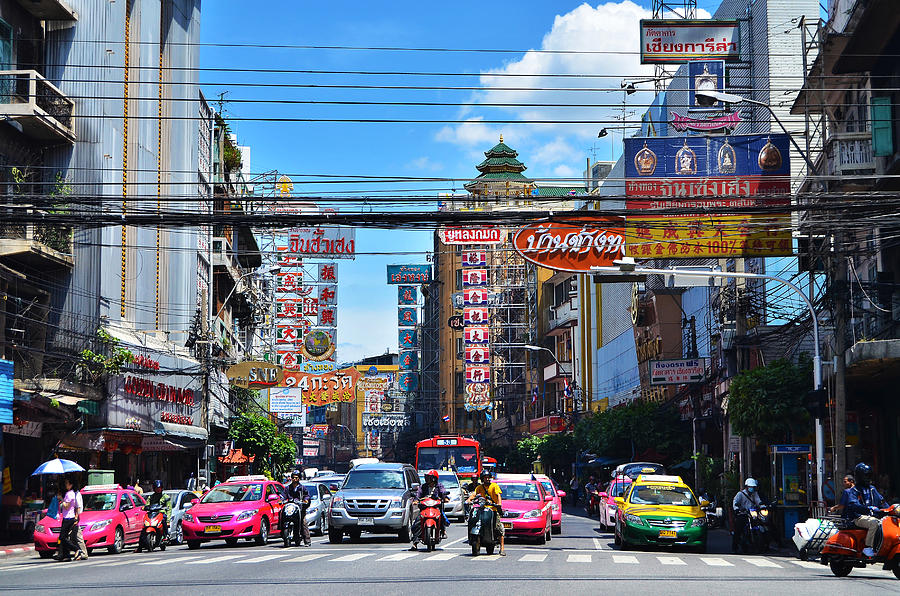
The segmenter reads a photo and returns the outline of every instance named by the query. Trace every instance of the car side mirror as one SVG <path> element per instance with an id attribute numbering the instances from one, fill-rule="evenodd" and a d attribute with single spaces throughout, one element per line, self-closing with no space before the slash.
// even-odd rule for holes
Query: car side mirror
<path id="1" fill-rule="evenodd" d="M 544 498 L 545 501 L 552 501 L 553 499 L 553 495 L 547 494 Z"/>
<path id="2" fill-rule="evenodd" d="M 272 494 L 267 497 L 267 501 L 270 502 L 275 502 L 281 499 L 280 498 L 277 494 L 276 494 Z"/>
<path id="3" fill-rule="evenodd" d="M 191 505 L 195 505 L 200 502 L 200 499 L 191 499 Z"/>
<path id="4" fill-rule="evenodd" d="M 600 498 L 608 498 L 608 493 L 604 492 L 600 492 L 599 495 Z"/>
<path id="5" fill-rule="evenodd" d="M 560 498 L 564 498 L 567 496 L 566 492 L 557 490 L 557 496 Z"/>
<path id="6" fill-rule="evenodd" d="M 624 498 L 622 497 L 615 497 L 614 500 L 617 505 L 624 505 Z"/>

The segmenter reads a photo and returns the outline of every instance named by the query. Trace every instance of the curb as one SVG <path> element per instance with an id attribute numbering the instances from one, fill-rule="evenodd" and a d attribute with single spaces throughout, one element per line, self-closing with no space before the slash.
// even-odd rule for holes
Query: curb
<path id="1" fill-rule="evenodd" d="M 0 561 L 11 557 L 27 555 L 35 551 L 34 545 L 29 546 L 24 546 L 5 548 L 0 548 Z"/>

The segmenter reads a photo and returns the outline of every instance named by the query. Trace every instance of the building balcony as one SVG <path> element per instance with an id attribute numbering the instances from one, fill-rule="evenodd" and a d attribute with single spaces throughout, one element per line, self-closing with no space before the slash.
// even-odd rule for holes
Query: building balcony
<path id="1" fill-rule="evenodd" d="M 43 20 L 68 21 L 78 20 L 77 13 L 65 2 L 61 0 L 17 0 L 22 7 L 36 18 Z"/>
<path id="2" fill-rule="evenodd" d="M 27 225 L 18 225 L 0 224 L 0 258 L 17 261 L 37 270 L 72 268 L 75 262 L 72 253 L 72 229 L 63 226 Z"/>
<path id="3" fill-rule="evenodd" d="M 229 243 L 225 237 L 214 237 L 212 243 L 213 248 L 212 253 L 212 263 L 214 270 L 225 271 L 233 280 L 235 284 L 239 281 L 244 272 L 238 260 L 234 255 Z"/>
<path id="4" fill-rule="evenodd" d="M 543 380 L 546 382 L 562 378 L 571 378 L 572 372 L 572 362 L 562 362 L 558 364 L 554 362 L 544 368 L 543 373 Z"/>
<path id="5" fill-rule="evenodd" d="M 872 145 L 872 138 L 870 130 L 865 132 L 841 133 L 835 133 L 826 140 L 825 151 L 827 163 L 827 175 L 838 176 L 846 174 L 871 174 L 875 172 L 876 165 Z"/>
<path id="6" fill-rule="evenodd" d="M 1 70 L 0 75 L 0 115 L 16 124 L 24 134 L 35 140 L 48 145 L 61 144 L 74 144 L 75 138 L 73 115 L 75 103 L 35 70 Z"/>
<path id="7" fill-rule="evenodd" d="M 561 304 L 548 309 L 548 335 L 559 335 L 567 328 L 576 325 L 578 321 L 578 299 L 573 297 L 569 300 Z"/>

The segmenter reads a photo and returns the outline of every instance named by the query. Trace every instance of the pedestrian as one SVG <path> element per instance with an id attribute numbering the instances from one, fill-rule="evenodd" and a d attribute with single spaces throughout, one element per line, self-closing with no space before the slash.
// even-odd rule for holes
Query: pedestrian
<path id="1" fill-rule="evenodd" d="M 140 479 L 136 478 L 134 483 L 133 488 L 137 494 L 141 495 L 143 494 L 143 490 L 141 486 L 140 485 Z"/>
<path id="2" fill-rule="evenodd" d="M 77 497 L 71 477 L 66 476 L 63 482 L 64 492 L 61 500 L 60 509 L 62 516 L 58 551 L 54 558 L 59 561 L 71 561 L 71 550 L 78 550 L 78 545 L 73 542 L 74 535 L 73 526 L 76 525 L 77 513 Z"/>
<path id="3" fill-rule="evenodd" d="M 198 486 L 195 492 L 199 492 L 202 494 L 204 494 L 210 490 L 210 488 L 206 480 L 206 476 L 200 476 L 198 482 Z"/>
<path id="4" fill-rule="evenodd" d="M 579 485 L 578 480 L 576 475 L 574 474 L 569 486 L 571 490 L 572 504 L 573 506 L 577 505 L 578 501 L 578 497 Z"/>
<path id="5" fill-rule="evenodd" d="M 186 483 L 186 489 L 190 491 L 195 491 L 197 488 L 197 479 L 194 472 L 191 472 L 188 477 Z"/>
<path id="6" fill-rule="evenodd" d="M 73 538 L 72 543 L 76 545 L 77 551 L 74 560 L 88 560 L 88 554 L 85 542 L 83 536 L 83 532 L 80 520 L 84 508 L 83 503 L 83 497 L 80 491 L 80 487 L 76 487 L 76 509 L 75 522 L 73 525 Z"/>

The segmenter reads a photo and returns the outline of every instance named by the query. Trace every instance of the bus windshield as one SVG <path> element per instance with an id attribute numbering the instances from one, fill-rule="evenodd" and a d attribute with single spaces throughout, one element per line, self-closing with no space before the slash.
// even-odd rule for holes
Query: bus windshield
<path id="1" fill-rule="evenodd" d="M 420 447 L 418 451 L 417 467 L 421 470 L 438 469 L 450 469 L 460 473 L 476 473 L 478 464 L 477 448 L 473 446 L 455 446 L 451 447 Z"/>

